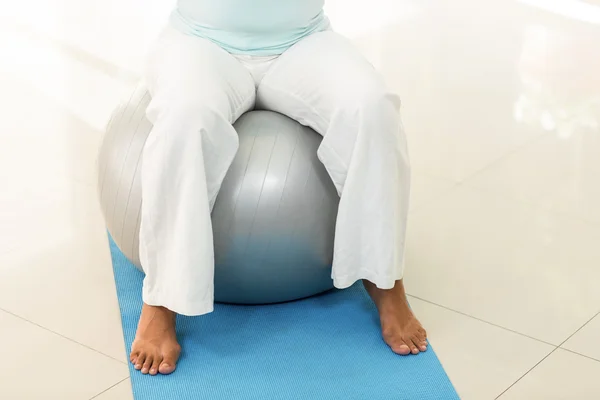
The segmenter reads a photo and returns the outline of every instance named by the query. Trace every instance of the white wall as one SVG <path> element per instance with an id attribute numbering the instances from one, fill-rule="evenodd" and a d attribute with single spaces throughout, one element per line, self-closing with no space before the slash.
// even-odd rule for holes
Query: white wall
<path id="1" fill-rule="evenodd" d="M 127 70 L 139 71 L 147 48 L 168 17 L 177 0 L 18 0 L 4 6 L 0 17 L 29 30 L 75 47 Z M 352 37 L 364 36 L 391 22 L 415 12 L 415 7 L 402 0 L 328 0 L 325 5 L 337 31 Z"/>
<path id="2" fill-rule="evenodd" d="M 34 87 L 51 99 L 60 103 L 81 119 L 99 130 L 103 129 L 112 109 L 128 92 L 142 69 L 147 50 L 166 21 L 177 0 L 14 0 L 0 7 L 0 73 L 6 73 L 19 79 L 26 85 Z M 379 33 L 384 26 L 403 18 L 409 17 L 418 11 L 411 0 L 326 0 L 326 9 L 337 31 L 353 38 L 362 38 L 356 42 L 370 60 L 377 66 L 381 53 L 381 38 Z"/>
<path id="3" fill-rule="evenodd" d="M 123 68 L 137 70 L 143 58 L 144 50 L 159 30 L 175 3 L 174 0 L 20 0 L 3 6 L 2 15 L 20 27 L 75 47 L 106 61 L 113 63 Z"/>

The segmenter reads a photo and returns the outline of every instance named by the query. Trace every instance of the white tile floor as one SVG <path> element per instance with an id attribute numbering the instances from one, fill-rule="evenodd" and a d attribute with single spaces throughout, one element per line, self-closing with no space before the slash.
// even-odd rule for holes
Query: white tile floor
<path id="1" fill-rule="evenodd" d="M 600 159 L 600 2 L 596 0 L 458 0 L 451 2 L 440 0 L 331 0 L 327 5 L 338 28 L 354 40 L 401 95 L 414 168 L 413 209 L 410 222 L 406 281 L 413 305 L 429 331 L 435 349 L 462 398 L 476 400 L 589 400 L 600 399 Z M 135 82 L 145 48 L 172 4 L 156 0 L 112 0 L 100 3 L 84 0 L 25 0 L 3 7 L 0 17 L 0 334 L 1 350 L 0 399 L 132 400 L 106 236 L 95 193 L 95 155 L 110 111 Z"/>

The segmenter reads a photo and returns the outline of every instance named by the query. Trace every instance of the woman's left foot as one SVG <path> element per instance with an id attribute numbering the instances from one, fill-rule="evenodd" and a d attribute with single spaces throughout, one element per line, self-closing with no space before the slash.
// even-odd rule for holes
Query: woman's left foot
<path id="1" fill-rule="evenodd" d="M 400 355 L 418 354 L 427 350 L 427 335 L 425 330 L 412 312 L 408 304 L 402 280 L 397 281 L 394 288 L 388 290 L 380 289 L 370 282 L 365 280 L 363 284 L 376 305 L 379 312 L 383 339 L 394 352 Z"/>

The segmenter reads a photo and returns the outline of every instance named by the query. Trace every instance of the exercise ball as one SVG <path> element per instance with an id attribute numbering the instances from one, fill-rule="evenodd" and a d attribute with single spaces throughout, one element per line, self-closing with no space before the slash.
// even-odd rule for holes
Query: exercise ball
<path id="1" fill-rule="evenodd" d="M 282 115 L 268 111 L 251 111 L 240 118 L 234 125 L 239 136 L 240 147 L 223 183 L 212 212 L 215 256 L 215 300 L 219 302 L 241 304 L 265 304 L 296 300 L 332 289 L 331 269 L 335 228 L 339 196 L 324 167 L 317 158 L 317 150 L 322 137 L 312 130 Z M 140 87 L 135 90 L 130 99 L 114 112 L 103 139 L 98 159 L 99 189 L 100 202 L 108 230 L 114 241 L 127 258 L 140 269 L 139 245 L 140 212 L 142 203 L 140 172 L 143 147 L 152 126 L 144 115 L 151 97 L 145 88 Z"/>

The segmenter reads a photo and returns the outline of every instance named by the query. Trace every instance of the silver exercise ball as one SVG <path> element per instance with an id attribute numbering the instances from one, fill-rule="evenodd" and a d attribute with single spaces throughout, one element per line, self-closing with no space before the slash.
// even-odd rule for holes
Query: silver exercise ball
<path id="1" fill-rule="evenodd" d="M 295 300 L 323 292 L 332 288 L 331 271 L 335 225 L 339 198 L 334 186 L 316 154 L 322 138 L 316 132 L 282 115 L 267 111 L 252 111 L 241 117 L 235 124 L 240 140 L 240 148 L 225 178 L 212 213 L 215 250 L 215 301 L 242 304 L 264 304 Z M 145 88 L 139 87 L 127 102 L 116 110 L 109 124 L 101 148 L 98 161 L 100 201 L 108 229 L 114 241 L 127 258 L 140 268 L 139 241 L 141 199 L 140 161 L 144 145 L 152 126 L 144 115 L 151 98 Z"/>

